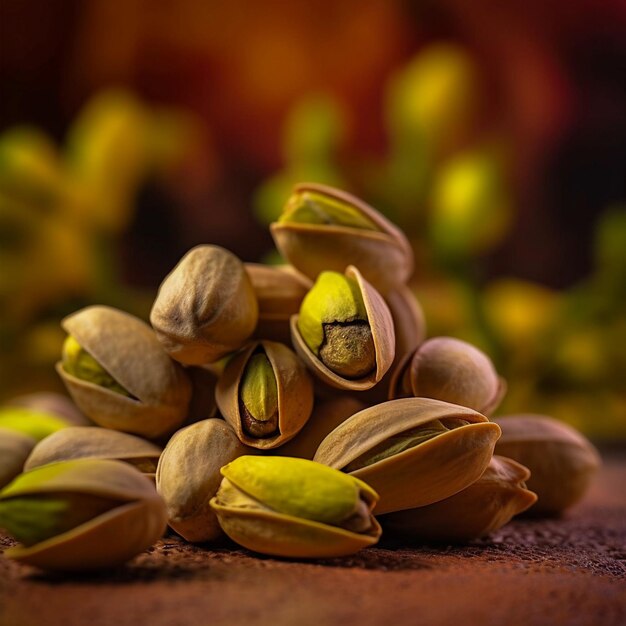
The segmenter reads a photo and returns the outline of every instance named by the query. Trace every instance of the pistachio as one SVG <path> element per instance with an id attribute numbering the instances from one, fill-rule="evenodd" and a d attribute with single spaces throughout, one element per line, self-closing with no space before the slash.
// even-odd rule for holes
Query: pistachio
<path id="1" fill-rule="evenodd" d="M 343 271 L 346 266 L 353 264 L 359 267 L 368 281 L 382 292 L 406 282 L 413 270 L 413 254 L 407 239 L 401 231 L 378 212 L 355 196 L 327 186 L 306 183 L 296 186 L 279 221 L 271 224 L 270 229 L 277 247 L 283 256 L 298 270 L 313 280 L 324 270 Z"/>
<path id="2" fill-rule="evenodd" d="M 61 462 L 34 469 L 19 476 L 0 492 L 0 525 L 24 544 L 6 550 L 3 556 L 48 570 L 65 571 L 90 570 L 115 566 L 125 562 L 151 545 L 160 537 L 165 528 L 165 508 L 152 483 L 138 471 L 127 464 L 116 461 L 79 459 Z"/>
<path id="3" fill-rule="evenodd" d="M 36 439 L 15 430 L 0 427 L 0 489 L 7 484 L 23 471 L 23 467 L 25 462 L 36 443 Z"/>
<path id="4" fill-rule="evenodd" d="M 295 348 L 305 362 L 322 381 L 341 389 L 364 390 L 373 387 L 389 369 L 394 357 L 395 336 L 391 314 L 381 295 L 364 279 L 356 268 L 350 266 L 343 275 L 335 272 L 323 272 L 304 299 L 299 314 L 291 318 L 292 340 Z"/>
<path id="5" fill-rule="evenodd" d="M 478 412 L 468 408 L 426 398 L 408 398 L 385 402 L 360 411 L 342 423 L 322 441 L 313 460 L 347 472 L 371 485 L 381 496 L 376 512 L 380 514 L 427 505 L 454 495 L 479 478 L 489 463 L 495 443 L 500 434 L 500 428 Z"/>
<path id="6" fill-rule="evenodd" d="M 538 502 L 528 511 L 533 514 L 558 514 L 572 506 L 583 498 L 601 462 L 600 456 L 594 447 L 583 435 L 567 424 L 546 416 L 528 414 L 499 417 L 495 420 L 502 429 L 502 437 L 496 445 L 496 453 L 509 457 L 528 467 L 532 473 L 527 483 L 529 488 L 538 495 Z"/>
<path id="7" fill-rule="evenodd" d="M 238 457 L 250 453 L 248 449 L 240 443 L 234 431 L 222 419 L 207 419 L 193 424 L 175 433 L 168 443 L 159 461 L 156 478 L 157 490 L 165 501 L 169 526 L 188 541 L 197 542 L 213 540 L 222 533 L 215 514 L 209 504 L 210 499 L 215 495 L 221 481 L 220 468 Z"/>
<path id="8" fill-rule="evenodd" d="M 84 426 L 91 425 L 91 422 L 82 414 L 71 400 L 66 396 L 62 394 L 53 392 L 35 392 L 12 398 L 5 403 L 9 406 L 18 406 L 59 416 L 62 419 L 75 426 Z"/>
<path id="9" fill-rule="evenodd" d="M 525 481 L 530 477 L 530 472 L 527 468 L 512 460 L 504 457 L 494 456 L 483 474 L 478 480 L 455 495 L 427 506 L 392 513 L 382 516 L 379 520 L 385 529 L 414 541 L 437 542 L 463 542 L 489 534 L 508 523 L 512 517 L 526 510 L 536 502 L 538 496 L 526 488 Z"/>
<path id="10" fill-rule="evenodd" d="M 369 486 L 359 480 L 308 460 L 283 457 L 259 457 L 243 456 L 223 467 L 221 472 L 224 477 L 216 496 L 210 501 L 222 528 L 230 538 L 246 548 L 265 554 L 292 557 L 325 557 L 346 555 L 375 543 L 380 535 L 380 527 L 371 513 L 378 496 Z"/>
<path id="11" fill-rule="evenodd" d="M 151 311 L 150 320 L 157 336 L 171 357 L 186 365 L 200 365 L 214 362 L 241 347 L 254 331 L 258 316 L 258 306 L 253 287 L 241 261 L 233 254 L 219 246 L 203 245 L 191 249 L 162 283 Z"/>
<path id="12" fill-rule="evenodd" d="M 71 337 L 66 343 L 62 361 L 57 364 L 57 370 L 79 408 L 98 425 L 151 438 L 156 438 L 169 433 L 182 424 L 187 414 L 191 392 L 191 385 L 182 367 L 170 359 L 148 325 L 133 316 L 109 307 L 92 305 L 62 320 L 62 325 Z"/>
<path id="13" fill-rule="evenodd" d="M 21 433 L 38 441 L 61 429 L 69 427 L 69 423 L 59 416 L 49 413 L 24 407 L 12 406 L 0 407 L 0 428 L 7 429 Z"/>
<path id="14" fill-rule="evenodd" d="M 244 444 L 261 449 L 271 449 L 286 443 L 300 431 L 310 416 L 313 405 L 313 387 L 311 379 L 301 360 L 285 345 L 270 341 L 256 341 L 250 343 L 229 361 L 216 387 L 216 402 L 222 414 Z"/>

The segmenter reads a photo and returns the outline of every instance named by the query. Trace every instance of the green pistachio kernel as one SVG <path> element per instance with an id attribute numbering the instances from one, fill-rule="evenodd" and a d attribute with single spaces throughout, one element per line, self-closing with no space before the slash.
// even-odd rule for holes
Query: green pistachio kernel
<path id="1" fill-rule="evenodd" d="M 243 424 L 243 428 L 250 436 L 261 438 L 271 436 L 275 433 L 278 427 L 278 394 L 276 380 L 272 366 L 264 353 L 256 353 L 248 360 L 240 385 L 240 393 L 241 413 Z"/>
<path id="2" fill-rule="evenodd" d="M 39 441 L 59 430 L 71 425 L 60 417 L 52 414 L 24 407 L 0 407 L 0 427 L 5 428 L 25 434 Z"/>

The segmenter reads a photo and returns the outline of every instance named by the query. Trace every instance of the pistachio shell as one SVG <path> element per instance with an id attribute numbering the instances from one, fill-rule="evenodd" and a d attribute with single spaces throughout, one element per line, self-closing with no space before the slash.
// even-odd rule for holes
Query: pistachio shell
<path id="1" fill-rule="evenodd" d="M 494 456 L 486 470 L 478 480 L 457 494 L 428 506 L 387 514 L 379 520 L 385 529 L 416 541 L 463 542 L 489 534 L 509 522 L 511 518 L 527 509 L 537 501 L 537 495 L 525 488 L 525 482 L 530 477 L 530 471 L 522 465 L 504 457 Z"/>
<path id="2" fill-rule="evenodd" d="M 252 285 L 241 261 L 233 254 L 219 246 L 201 245 L 190 250 L 161 284 L 150 315 L 150 320 L 160 341 L 172 358 L 186 365 L 200 365 L 213 362 L 240 348 L 253 332 L 258 319 L 258 305 Z"/>
<path id="3" fill-rule="evenodd" d="M 250 343 L 230 360 L 217 384 L 216 393 L 217 404 L 224 417 L 244 444 L 260 449 L 269 449 L 278 447 L 293 438 L 302 428 L 310 416 L 313 406 L 313 387 L 311 379 L 306 369 L 298 357 L 287 346 L 271 341 L 255 341 Z M 243 427 L 240 401 L 241 399 L 240 387 L 243 375 L 252 356 L 260 351 L 264 352 L 272 367 L 276 381 L 278 397 L 278 430 L 275 434 L 262 438 L 252 437 Z"/>
<path id="4" fill-rule="evenodd" d="M 0 407 L 0 427 L 18 432 L 33 438 L 38 441 L 61 429 L 66 428 L 70 425 L 60 416 L 37 410 L 24 407 L 12 406 Z"/>
<path id="5" fill-rule="evenodd" d="M 375 371 L 359 379 L 353 380 L 342 377 L 331 370 L 311 350 L 302 336 L 298 323 L 299 315 L 292 316 L 291 323 L 292 342 L 296 351 L 313 373 L 324 382 L 336 388 L 362 391 L 370 388 L 380 381 L 389 369 L 394 358 L 395 335 L 392 317 L 390 311 L 381 295 L 365 280 L 357 268 L 350 266 L 345 270 L 345 276 L 354 279 L 357 283 L 361 293 L 375 349 L 376 363 Z"/>
<path id="6" fill-rule="evenodd" d="M 440 434 L 401 452 L 355 470 L 349 473 L 371 485 L 381 495 L 376 512 L 380 514 L 427 505 L 444 499 L 460 491 L 479 478 L 489 463 L 495 443 L 500 434 L 500 427 L 488 421 L 486 417 L 471 409 L 435 400 L 422 398 L 407 398 L 385 402 L 366 409 L 354 415 L 340 425 L 323 440 L 314 457 L 315 461 L 343 470 L 352 463 L 390 438 L 437 420 L 445 420 L 454 425 L 454 420 L 462 420 L 469 423 Z"/>
<path id="7" fill-rule="evenodd" d="M 509 457 L 528 467 L 532 473 L 527 483 L 529 488 L 538 495 L 538 501 L 529 511 L 534 514 L 554 514 L 562 512 L 583 498 L 601 462 L 600 456 L 592 444 L 580 433 L 570 426 L 550 417 L 529 414 L 499 417 L 495 420 L 502 429 L 502 436 L 496 445 L 496 453 Z"/>
<path id="8" fill-rule="evenodd" d="M 345 267 L 352 264 L 360 268 L 367 280 L 383 293 L 396 286 L 405 283 L 413 271 L 413 253 L 407 239 L 399 229 L 377 211 L 351 194 L 323 185 L 308 183 L 297 185 L 294 190 L 295 194 L 315 193 L 328 197 L 330 201 L 345 203 L 362 214 L 366 220 L 375 226 L 376 230 L 344 225 L 281 221 L 271 224 L 270 229 L 278 250 L 295 268 L 313 280 L 324 270 L 343 271 Z"/>
<path id="9" fill-rule="evenodd" d="M 57 370 L 79 408 L 100 426 L 153 438 L 169 433 L 180 425 L 186 416 L 191 394 L 191 385 L 183 368 L 168 357 L 149 326 L 137 318 L 121 311 L 106 306 L 91 306 L 63 319 L 62 326 L 133 397 L 128 397 L 69 374 L 61 363 L 57 363 Z"/>
<path id="10" fill-rule="evenodd" d="M 233 430 L 222 419 L 208 419 L 196 423 L 178 431 L 169 441 L 160 459 L 156 476 L 157 490 L 163 498 L 167 507 L 168 525 L 188 541 L 197 542 L 213 540 L 222 533 L 216 517 L 209 503 L 217 491 L 221 481 L 220 467 L 251 451 L 240 443 Z"/>
<path id="11" fill-rule="evenodd" d="M 23 471 L 24 464 L 30 453 L 36 443 L 35 439 L 23 433 L 10 429 L 0 428 L 0 489 L 6 485 Z"/>
<path id="12" fill-rule="evenodd" d="M 82 414 L 72 401 L 66 396 L 60 393 L 50 392 L 36 392 L 12 398 L 6 402 L 6 406 L 19 406 L 46 413 L 57 415 L 70 424 L 77 426 L 88 426 L 92 424 L 88 418 Z"/>
<path id="13" fill-rule="evenodd" d="M 118 504 L 109 510 L 72 529 L 28 547 L 19 545 L 5 551 L 3 556 L 44 569 L 59 571 L 82 571 L 111 567 L 121 564 L 152 545 L 162 534 L 165 528 L 165 508 L 152 483 L 136 469 L 118 461 L 81 459 L 52 464 L 32 470 L 21 475 L 0 493 L 0 501 L 25 496 L 32 497 L 71 494 L 86 494 L 110 499 Z"/>

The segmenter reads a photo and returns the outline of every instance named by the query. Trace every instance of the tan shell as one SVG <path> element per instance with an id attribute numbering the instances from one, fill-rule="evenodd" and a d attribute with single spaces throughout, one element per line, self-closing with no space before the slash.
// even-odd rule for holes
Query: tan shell
<path id="1" fill-rule="evenodd" d="M 298 327 L 298 315 L 291 316 L 291 333 L 293 346 L 298 354 L 304 361 L 308 368 L 321 380 L 327 384 L 340 389 L 363 391 L 371 388 L 379 382 L 390 368 L 395 354 L 395 335 L 392 317 L 388 307 L 384 300 L 377 290 L 365 280 L 357 268 L 350 266 L 345 271 L 346 276 L 356 280 L 360 288 L 371 331 L 376 353 L 376 369 L 366 377 L 356 380 L 350 380 L 342 377 L 329 369 L 310 349 L 302 337 Z"/>
<path id="2" fill-rule="evenodd" d="M 252 337 L 286 343 L 290 342 L 290 328 L 289 323 L 290 317 L 298 312 L 303 298 L 312 286 L 312 281 L 289 266 L 271 266 L 249 263 L 244 265 L 252 284 L 258 302 L 259 312 L 257 325 Z"/>
<path id="3" fill-rule="evenodd" d="M 36 440 L 22 433 L 10 429 L 0 428 L 0 489 L 6 485 L 23 471 L 24 464 L 33 448 L 36 444 Z"/>
<path id="4" fill-rule="evenodd" d="M 173 431 L 182 423 L 187 413 L 191 392 L 191 386 L 183 368 L 168 357 L 149 326 L 134 316 L 106 306 L 91 306 L 66 317 L 62 322 L 62 327 L 88 352 L 134 397 L 130 398 L 95 384 L 77 378 L 67 373 L 60 362 L 56 364 L 56 369 L 79 408 L 99 426 L 136 434 L 153 439 Z"/>
<path id="5" fill-rule="evenodd" d="M 553 514 L 562 512 L 582 499 L 601 463 L 600 457 L 596 449 L 583 435 L 567 424 L 546 416 L 528 414 L 499 417 L 495 420 L 502 428 L 502 436 L 496 447 L 496 453 L 511 458 L 528 467 L 532 473 L 527 486 L 538 495 L 538 501 L 529 512 L 535 514 Z"/>
<path id="6" fill-rule="evenodd" d="M 118 461 L 81 459 L 65 462 L 74 466 L 72 472 L 63 472 L 37 487 L 33 487 L 27 492 L 33 495 L 62 492 L 95 494 L 120 500 L 119 506 L 71 530 L 29 547 L 19 545 L 5 551 L 4 556 L 26 564 L 53 571 L 83 571 L 114 567 L 125 562 L 149 547 L 162 536 L 166 526 L 165 506 L 150 480 L 129 465 Z"/>
<path id="7" fill-rule="evenodd" d="M 282 445 L 294 437 L 303 427 L 310 416 L 313 406 L 313 387 L 312 380 L 302 362 L 293 351 L 283 344 L 265 340 L 251 342 L 230 360 L 217 384 L 216 393 L 216 401 L 219 409 L 225 420 L 233 429 L 242 443 L 255 448 L 265 450 L 275 448 Z M 239 400 L 239 386 L 248 361 L 258 348 L 263 349 L 273 369 L 277 384 L 278 400 L 278 434 L 265 438 L 255 438 L 248 435 L 242 428 Z"/>
<path id="8" fill-rule="evenodd" d="M 218 246 L 202 245 L 190 250 L 164 280 L 160 287 L 150 315 L 150 320 L 157 336 L 171 357 L 186 365 L 201 365 L 214 362 L 240 348 L 253 332 L 257 322 L 258 306 L 252 285 L 241 261 L 227 250 Z"/>
<path id="9" fill-rule="evenodd" d="M 489 534 L 508 523 L 512 517 L 526 510 L 536 502 L 538 496 L 526 488 L 524 481 L 528 480 L 531 471 L 513 460 L 495 455 L 482 476 L 475 482 L 460 492 L 444 500 L 423 507 L 391 513 L 382 517 L 380 521 L 387 530 L 419 542 L 463 542 Z"/>
<path id="10" fill-rule="evenodd" d="M 376 512 L 380 514 L 428 505 L 454 495 L 477 480 L 489 464 L 495 443 L 500 434 L 500 428 L 478 412 L 471 409 L 435 400 L 422 398 L 407 398 L 387 402 L 365 409 L 345 421 L 323 440 L 313 460 L 341 470 L 363 454 L 392 436 L 439 419 L 462 419 L 471 423 L 435 437 L 405 451 L 351 472 L 378 492 L 380 497 Z"/>
<path id="11" fill-rule="evenodd" d="M 123 461 L 135 466 L 148 476 L 153 476 L 162 450 L 152 443 L 138 437 L 125 433 L 97 427 L 83 427 L 77 426 L 60 430 L 44 439 L 35 446 L 27 460 L 24 467 L 25 471 L 54 462 L 83 458 L 90 459 L 106 459 Z M 142 469 L 141 464 L 145 466 L 154 466 L 154 471 L 146 471 Z"/>
<path id="12" fill-rule="evenodd" d="M 72 425 L 81 426 L 89 426 L 94 424 L 85 416 L 80 411 L 68 397 L 59 393 L 51 392 L 36 392 L 13 398 L 4 404 L 8 406 L 19 406 L 59 416 Z"/>
<path id="13" fill-rule="evenodd" d="M 383 293 L 394 287 L 405 283 L 413 272 L 413 252 L 403 232 L 372 207 L 353 195 L 327 186 L 310 183 L 302 183 L 293 188 L 295 192 L 308 191 L 319 192 L 351 205 L 376 224 L 380 231 L 363 230 L 346 226 L 275 222 L 270 225 L 270 230 L 279 251 L 295 268 L 313 280 L 323 271 L 330 270 L 341 272 L 350 264 L 360 268 L 367 280 Z"/>
<path id="14" fill-rule="evenodd" d="M 188 541 L 197 542 L 213 540 L 222 533 L 215 514 L 208 503 L 218 490 L 222 479 L 220 468 L 240 456 L 251 453 L 249 449 L 242 445 L 232 429 L 222 419 L 208 419 L 196 423 L 178 431 L 170 440 L 162 454 L 157 470 L 156 482 L 158 491 L 165 501 L 169 526 Z"/>

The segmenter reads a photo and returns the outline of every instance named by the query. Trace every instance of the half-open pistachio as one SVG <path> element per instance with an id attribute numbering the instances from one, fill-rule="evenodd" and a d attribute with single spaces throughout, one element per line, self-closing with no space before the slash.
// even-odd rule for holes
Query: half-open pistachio
<path id="1" fill-rule="evenodd" d="M 36 443 L 35 439 L 23 433 L 10 429 L 0 427 L 0 489 L 7 484 L 23 471 L 24 464 L 30 453 Z"/>
<path id="2" fill-rule="evenodd" d="M 58 416 L 70 424 L 76 426 L 85 426 L 92 425 L 91 421 L 79 411 L 75 405 L 67 396 L 60 393 L 50 392 L 35 392 L 15 397 L 6 402 L 6 406 L 18 406 Z"/>
<path id="3" fill-rule="evenodd" d="M 19 406 L 8 406 L 4 407 L 0 407 L 0 428 L 12 430 L 21 433 L 38 441 L 61 429 L 69 427 L 69 423 L 61 417 L 47 412 Z"/>

